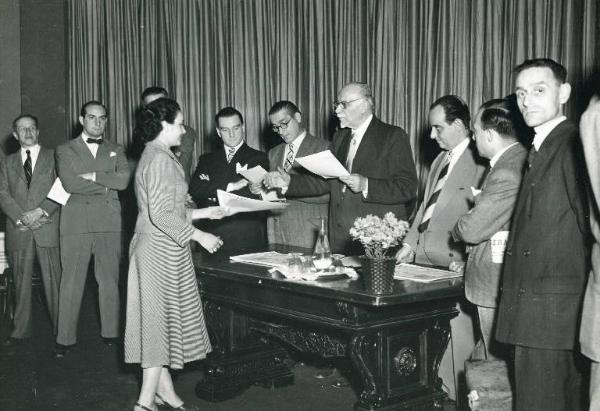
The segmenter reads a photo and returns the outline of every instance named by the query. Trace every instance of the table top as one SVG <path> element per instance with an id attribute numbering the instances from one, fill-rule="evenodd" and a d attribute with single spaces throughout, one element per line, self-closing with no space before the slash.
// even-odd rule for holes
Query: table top
<path id="1" fill-rule="evenodd" d="M 378 295 L 372 294 L 365 290 L 360 279 L 360 268 L 358 280 L 346 279 L 322 282 L 295 280 L 286 279 L 277 272 L 271 273 L 267 267 L 229 261 L 229 255 L 222 253 L 215 255 L 208 256 L 201 253 L 193 253 L 193 259 L 200 282 L 205 278 L 210 278 L 255 287 L 259 287 L 271 291 L 278 290 L 324 297 L 363 305 L 382 306 L 422 302 L 447 298 L 455 298 L 463 294 L 463 278 L 454 278 L 426 283 L 422 283 L 405 280 L 394 280 L 394 292 L 386 295 Z M 264 251 L 299 252 L 310 254 L 311 250 L 274 245 L 265 250 L 244 250 L 233 255 Z"/>

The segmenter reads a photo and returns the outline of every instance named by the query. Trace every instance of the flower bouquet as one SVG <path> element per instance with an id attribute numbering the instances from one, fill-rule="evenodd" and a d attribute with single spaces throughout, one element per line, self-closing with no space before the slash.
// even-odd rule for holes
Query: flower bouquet
<path id="1" fill-rule="evenodd" d="M 398 220 L 393 213 L 389 212 L 382 218 L 372 215 L 357 218 L 349 232 L 353 239 L 361 242 L 365 251 L 365 256 L 361 257 L 362 262 L 363 280 L 366 289 L 375 294 L 387 294 L 393 292 L 393 277 L 395 266 L 395 261 L 394 257 L 387 257 L 386 254 L 389 249 L 400 244 L 402 240 L 408 231 L 409 225 L 406 221 Z"/>

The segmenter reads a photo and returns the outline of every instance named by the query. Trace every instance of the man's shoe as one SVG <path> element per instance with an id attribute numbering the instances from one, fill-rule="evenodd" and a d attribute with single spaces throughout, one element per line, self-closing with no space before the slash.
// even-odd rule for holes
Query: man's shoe
<path id="1" fill-rule="evenodd" d="M 118 338 L 104 338 L 103 336 L 102 340 L 105 345 L 109 347 L 111 347 L 116 346 L 120 344 L 120 339 Z"/>
<path id="2" fill-rule="evenodd" d="M 57 358 L 62 358 L 66 356 L 72 349 L 72 346 L 68 346 L 60 344 L 56 344 L 56 346 L 54 352 L 54 357 Z"/>

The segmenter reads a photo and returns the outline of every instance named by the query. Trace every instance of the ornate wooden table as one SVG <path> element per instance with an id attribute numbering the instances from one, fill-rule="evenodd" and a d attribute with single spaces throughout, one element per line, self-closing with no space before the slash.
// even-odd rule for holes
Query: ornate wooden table
<path id="1" fill-rule="evenodd" d="M 214 256 L 207 258 L 195 253 L 194 258 L 213 350 L 206 360 L 206 378 L 197 385 L 197 395 L 208 400 L 221 400 L 237 394 L 255 382 L 277 386 L 293 382 L 293 374 L 286 364 L 286 346 L 325 357 L 345 357 L 350 360 L 360 386 L 359 400 L 354 407 L 358 410 L 420 410 L 441 409 L 445 395 L 441 389 L 441 380 L 437 377 L 439 364 L 449 339 L 451 318 L 458 314 L 454 305 L 463 292 L 461 279 L 450 279 L 428 284 L 395 280 L 393 294 L 382 296 L 371 295 L 364 290 L 359 280 L 342 280 L 322 283 L 289 281 L 263 267 L 230 262 L 227 256 Z M 297 251 L 279 247 L 277 251 Z"/>

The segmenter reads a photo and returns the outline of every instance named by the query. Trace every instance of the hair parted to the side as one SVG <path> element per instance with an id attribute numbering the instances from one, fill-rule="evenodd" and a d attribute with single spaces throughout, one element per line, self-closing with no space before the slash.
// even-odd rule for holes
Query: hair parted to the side
<path id="1" fill-rule="evenodd" d="M 225 107 L 219 110 L 215 116 L 215 123 L 218 127 L 220 117 L 221 118 L 224 118 L 229 117 L 238 116 L 242 125 L 244 124 L 244 120 L 242 115 L 240 111 L 239 112 L 236 108 L 228 106 L 230 107 Z"/>
<path id="2" fill-rule="evenodd" d="M 153 140 L 159 135 L 162 130 L 161 122 L 165 121 L 170 124 L 173 124 L 177 115 L 182 110 L 176 101 L 169 98 L 160 98 L 141 108 L 140 108 L 136 116 L 136 125 L 134 129 L 134 138 L 139 139 L 145 143 Z"/>
<path id="3" fill-rule="evenodd" d="M 526 60 L 514 69 L 515 76 L 527 69 L 537 67 L 542 67 L 548 68 L 553 72 L 554 76 L 559 83 L 565 83 L 567 76 L 567 72 L 566 68 L 557 62 L 551 59 L 547 58 L 536 58 Z"/>
<path id="4" fill-rule="evenodd" d="M 513 115 L 510 110 L 501 106 L 493 106 L 495 107 L 490 107 L 483 110 L 480 115 L 480 123 L 483 130 L 491 129 L 497 132 L 501 137 L 507 138 L 516 139 L 516 133 Z"/>
<path id="5" fill-rule="evenodd" d="M 464 100 L 455 95 L 446 95 L 439 98 L 431 104 L 430 111 L 433 110 L 436 106 L 440 106 L 444 110 L 446 123 L 451 124 L 457 119 L 461 121 L 464 127 L 468 130 L 470 129 L 470 114 L 468 106 Z"/>
<path id="6" fill-rule="evenodd" d="M 158 86 L 149 86 L 151 87 L 148 87 L 142 92 L 141 96 L 141 100 L 144 101 L 148 96 L 153 95 L 161 95 L 164 97 L 169 97 L 169 93 L 168 92 L 165 88 Z"/>
<path id="7" fill-rule="evenodd" d="M 36 128 L 38 128 L 38 120 L 36 116 L 32 115 L 33 114 L 24 113 L 15 118 L 12 123 L 12 127 L 13 131 L 16 131 L 16 125 L 18 121 L 24 118 L 28 118 L 34 121 Z"/>
<path id="8" fill-rule="evenodd" d="M 284 109 L 285 109 L 290 116 L 292 116 L 297 113 L 301 113 L 300 112 L 298 108 L 293 102 L 285 100 L 283 100 L 275 103 L 270 109 L 268 113 L 268 115 L 272 115 Z"/>

